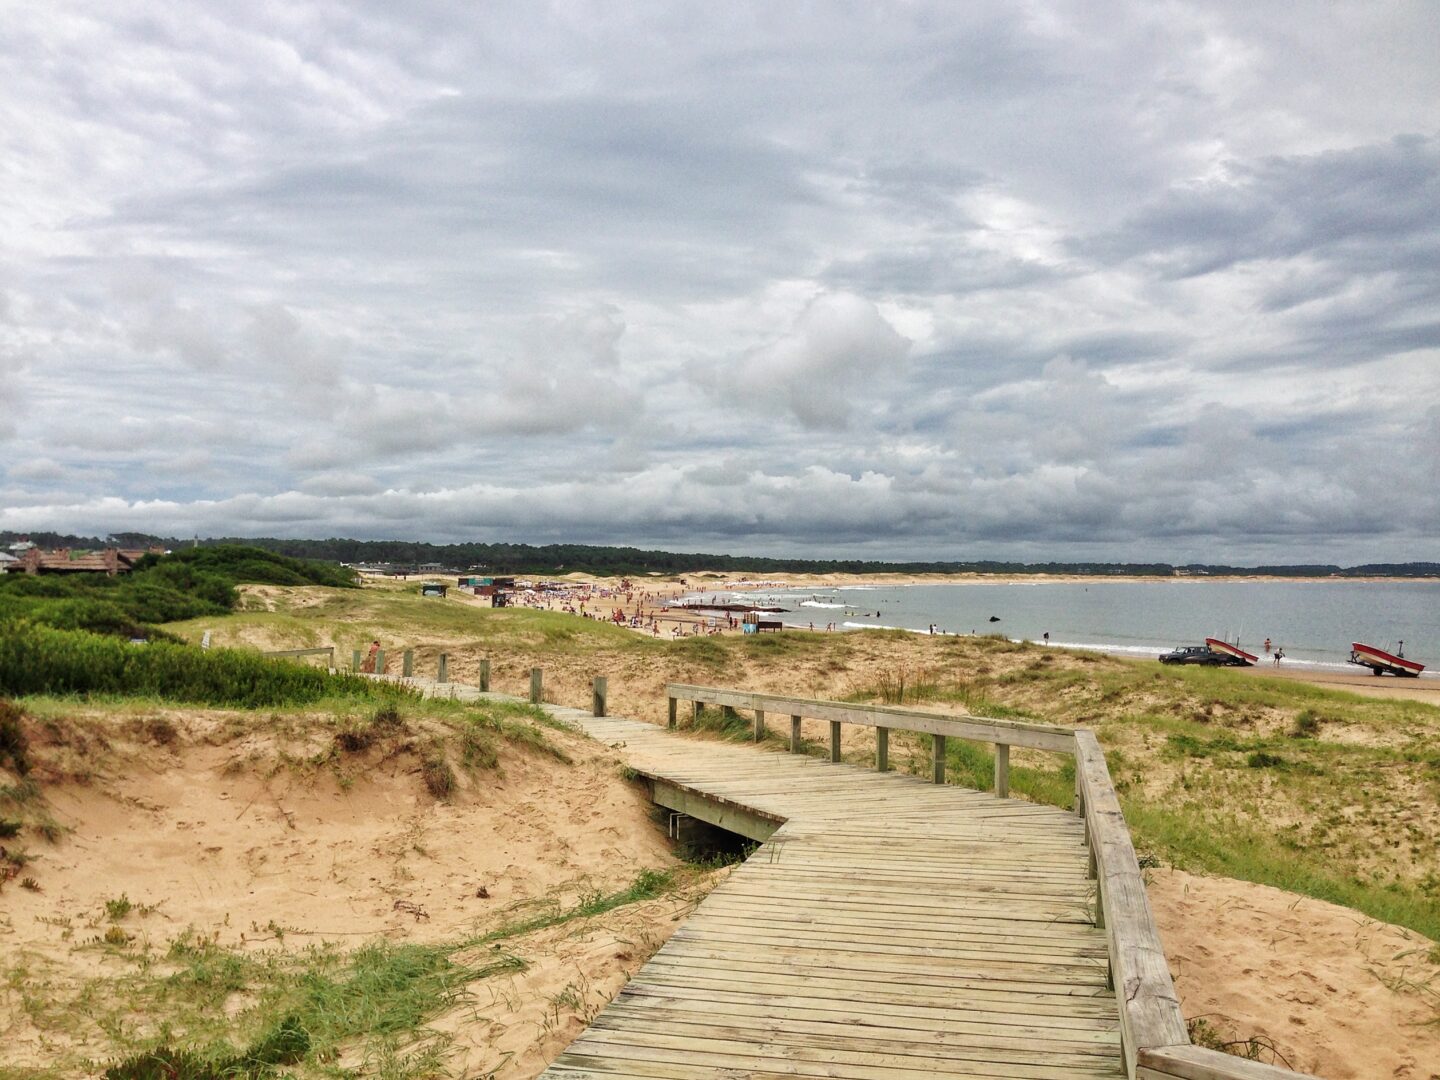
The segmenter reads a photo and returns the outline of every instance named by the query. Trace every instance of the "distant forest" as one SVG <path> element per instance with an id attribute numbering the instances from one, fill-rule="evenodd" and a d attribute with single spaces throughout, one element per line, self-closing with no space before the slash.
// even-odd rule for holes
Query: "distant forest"
<path id="1" fill-rule="evenodd" d="M 412 567 L 431 562 L 449 568 L 504 574 L 546 575 L 579 572 L 600 575 L 671 574 L 710 570 L 733 574 L 918 574 L 925 573 L 1134 575 L 1169 577 L 1179 570 L 1197 574 L 1223 575 L 1440 577 L 1440 562 L 1366 564 L 1348 567 L 1318 564 L 1241 567 L 1217 564 L 1066 562 L 1026 563 L 994 561 L 920 561 L 826 560 L 667 552 L 626 547 L 568 544 L 541 545 L 472 543 L 443 545 L 403 541 L 365 541 L 337 538 L 318 540 L 262 538 L 211 538 L 198 541 L 200 547 L 237 544 L 257 547 L 288 557 L 351 564 L 390 564 Z M 43 532 L 0 532 L 0 545 L 27 538 L 43 548 L 64 547 L 98 549 L 110 546 L 142 548 L 157 544 L 173 550 L 192 546 L 197 541 L 125 532 L 100 539 Z"/>

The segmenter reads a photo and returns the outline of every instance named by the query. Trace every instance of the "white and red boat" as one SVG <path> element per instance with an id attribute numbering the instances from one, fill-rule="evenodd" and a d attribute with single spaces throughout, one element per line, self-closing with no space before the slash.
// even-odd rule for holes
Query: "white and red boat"
<path id="1" fill-rule="evenodd" d="M 1395 654 L 1365 643 L 1353 642 L 1349 662 L 1371 668 L 1373 674 L 1378 676 L 1387 673 L 1405 677 L 1417 677 L 1424 669 L 1426 665 L 1403 658 L 1403 641 Z"/>
<path id="2" fill-rule="evenodd" d="M 1237 665 L 1243 664 L 1248 667 L 1260 658 L 1253 653 L 1248 653 L 1238 645 L 1232 645 L 1222 638 L 1208 637 L 1204 640 L 1206 645 L 1210 646 L 1210 651 L 1230 658 L 1230 663 Z"/>

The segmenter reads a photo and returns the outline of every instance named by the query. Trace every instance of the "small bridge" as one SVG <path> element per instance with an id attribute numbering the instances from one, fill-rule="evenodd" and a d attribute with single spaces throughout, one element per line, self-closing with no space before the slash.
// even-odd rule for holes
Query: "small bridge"
<path id="1" fill-rule="evenodd" d="M 742 745 L 681 737 L 654 724 L 604 716 L 604 680 L 598 680 L 591 712 L 545 704 L 545 710 L 619 750 L 663 806 L 763 843 L 706 899 L 593 1022 L 542 1075 L 557 1080 L 807 1077 L 896 1080 L 942 1077 L 1012 1078 L 1121 1077 L 1144 1080 L 1278 1080 L 1298 1074 L 1190 1045 L 1134 852 L 1098 742 L 1091 731 L 670 684 L 670 728 L 708 706 L 753 712 L 757 739 L 769 713 L 790 717 L 791 749 L 799 752 L 804 719 L 828 723 L 830 762 L 800 753 L 764 753 Z M 1077 792 L 1072 811 L 1006 797 L 1011 745 L 1072 756 Z M 994 791 L 983 792 L 945 783 L 945 741 L 952 737 L 988 743 L 996 749 Z M 895 729 L 928 735 L 933 746 L 930 781 L 888 770 L 889 733 Z M 848 723 L 874 729 L 877 769 L 840 763 L 841 728 Z M 474 688 L 407 680 L 448 696 L 480 697 Z"/>

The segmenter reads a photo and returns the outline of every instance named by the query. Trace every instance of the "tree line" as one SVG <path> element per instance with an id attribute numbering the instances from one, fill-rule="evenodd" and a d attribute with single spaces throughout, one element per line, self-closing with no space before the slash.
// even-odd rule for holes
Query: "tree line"
<path id="1" fill-rule="evenodd" d="M 1266 565 L 1249 567 L 1215 564 L 1060 562 L 1027 563 L 990 560 L 889 561 L 842 559 L 810 559 L 676 552 L 621 546 L 570 544 L 477 543 L 443 544 L 393 540 L 238 538 L 178 539 L 126 532 L 101 538 L 39 532 L 24 534 L 0 531 L 0 544 L 25 538 L 42 547 L 102 548 L 109 546 L 140 548 L 158 544 L 170 549 L 242 545 L 293 558 L 336 563 L 367 563 L 415 566 L 427 563 L 499 574 L 549 575 L 576 572 L 598 575 L 680 574 L 701 570 L 750 575 L 798 573 L 863 575 L 940 573 L 1171 576 L 1178 570 L 1192 574 L 1365 577 L 1369 576 L 1440 577 L 1440 562 L 1378 563 L 1347 567 L 1331 564 Z"/>

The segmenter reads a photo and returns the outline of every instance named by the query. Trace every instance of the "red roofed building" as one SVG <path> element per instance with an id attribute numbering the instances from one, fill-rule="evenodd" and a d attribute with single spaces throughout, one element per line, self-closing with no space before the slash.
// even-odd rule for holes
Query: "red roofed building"
<path id="1" fill-rule="evenodd" d="M 43 551 L 38 548 L 31 548 L 22 553 L 17 562 L 5 565 L 8 572 L 22 572 L 30 575 L 64 573 L 101 573 L 111 576 L 130 572 L 134 566 L 147 552 L 140 550 L 123 550 L 116 548 L 108 548 L 101 552 L 77 552 L 66 549 Z"/>

